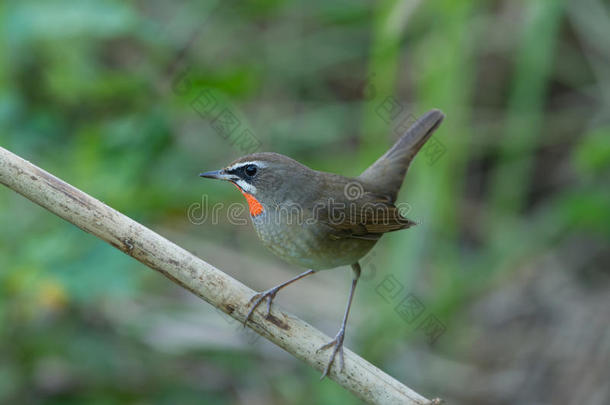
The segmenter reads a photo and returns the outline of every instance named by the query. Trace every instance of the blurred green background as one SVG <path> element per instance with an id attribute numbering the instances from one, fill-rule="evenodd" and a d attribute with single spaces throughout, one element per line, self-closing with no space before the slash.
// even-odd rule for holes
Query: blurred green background
<path id="1" fill-rule="evenodd" d="M 198 179 L 198 172 L 220 168 L 252 147 L 234 137 L 244 132 L 259 150 L 284 153 L 316 169 L 356 176 L 385 151 L 411 117 L 440 107 L 448 116 L 433 140 L 442 153 L 420 154 L 411 167 L 398 200 L 410 204 L 409 217 L 421 223 L 415 229 L 386 235 L 364 261 L 364 271 L 347 332 L 347 346 L 427 397 L 442 397 L 455 404 L 609 404 L 610 330 L 610 47 L 610 6 L 600 0 L 572 1 L 281 1 L 105 1 L 26 0 L 0 2 L 0 144 L 166 236 L 255 289 L 264 290 L 300 272 L 263 249 L 249 223 L 237 225 L 227 219 L 232 203 L 246 204 L 231 185 Z M 0 203 L 0 404 L 359 404 L 357 399 L 297 360 L 249 332 L 153 271 L 3 187 Z M 351 276 L 346 268 L 309 277 L 279 294 L 278 302 L 329 335 L 337 333 Z M 199 111 L 202 94 L 213 94 L 217 111 L 229 111 L 235 131 L 230 137 Z M 405 302 L 416 302 L 421 310 L 412 318 L 404 310 Z M 203 213 L 222 203 L 217 222 Z M 382 112 L 394 104 L 391 120 Z"/>

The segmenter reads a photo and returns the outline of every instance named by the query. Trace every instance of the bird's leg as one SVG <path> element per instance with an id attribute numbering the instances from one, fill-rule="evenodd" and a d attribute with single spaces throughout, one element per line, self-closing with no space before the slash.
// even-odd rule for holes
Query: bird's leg
<path id="1" fill-rule="evenodd" d="M 248 313 L 244 321 L 244 327 L 248 321 L 251 317 L 254 311 L 260 304 L 264 299 L 267 299 L 267 316 L 271 315 L 270 314 L 271 304 L 277 293 L 283 288 L 294 282 L 314 273 L 315 271 L 310 269 L 303 273 L 291 279 L 268 290 L 254 294 L 248 303 L 254 302 L 253 306 Z"/>
<path id="2" fill-rule="evenodd" d="M 330 359 L 320 379 L 322 379 L 328 375 L 337 353 L 339 354 L 340 362 L 340 370 L 343 371 L 344 367 L 344 358 L 343 347 L 345 331 L 347 321 L 353 297 L 357 282 L 360 276 L 361 270 L 359 263 L 357 262 L 352 265 L 353 274 L 353 278 L 346 309 L 340 329 L 335 338 L 328 343 L 322 346 L 317 350 L 318 352 L 334 346 L 334 348 Z"/>

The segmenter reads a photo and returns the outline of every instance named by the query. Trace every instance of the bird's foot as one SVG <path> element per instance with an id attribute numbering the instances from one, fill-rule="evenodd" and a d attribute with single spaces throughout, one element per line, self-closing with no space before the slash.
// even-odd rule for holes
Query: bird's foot
<path id="1" fill-rule="evenodd" d="M 333 364 L 337 354 L 339 354 L 340 366 L 340 370 L 343 371 L 344 367 L 344 359 L 343 346 L 345 331 L 346 330 L 342 327 L 337 334 L 334 339 L 319 348 L 317 351 L 318 352 L 322 351 L 334 346 L 334 348 L 330 359 L 320 379 L 321 380 L 328 375 Z"/>
<path id="2" fill-rule="evenodd" d="M 249 300 L 249 304 L 253 304 L 244 321 L 244 326 L 245 326 L 255 310 L 261 303 L 265 298 L 267 301 L 267 312 L 266 316 L 268 317 L 270 314 L 271 304 L 277 293 L 280 289 L 279 287 L 275 287 L 268 290 L 261 292 L 257 293 Z"/>

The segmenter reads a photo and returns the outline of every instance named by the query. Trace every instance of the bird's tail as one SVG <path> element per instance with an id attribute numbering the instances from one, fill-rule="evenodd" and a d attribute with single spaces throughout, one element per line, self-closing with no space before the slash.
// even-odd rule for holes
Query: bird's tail
<path id="1" fill-rule="evenodd" d="M 444 114 L 439 110 L 434 109 L 428 112 L 418 119 L 396 142 L 389 150 L 359 176 L 359 178 L 377 188 L 390 198 L 393 203 L 401 186 L 405 175 L 410 163 L 418 152 L 439 126 L 444 118 Z"/>

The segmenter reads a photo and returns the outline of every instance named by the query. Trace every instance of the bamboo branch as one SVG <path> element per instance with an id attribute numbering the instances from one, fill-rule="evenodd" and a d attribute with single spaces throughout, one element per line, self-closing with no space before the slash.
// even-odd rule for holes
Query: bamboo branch
<path id="1" fill-rule="evenodd" d="M 242 323 L 248 310 L 248 302 L 254 291 L 216 268 L 147 228 L 90 196 L 8 151 L 0 146 L 0 183 L 87 232 L 107 242 L 170 279 Z M 263 310 L 256 310 L 248 326 L 261 335 L 319 371 L 323 370 L 328 358 L 328 353 L 315 351 L 330 338 L 298 318 L 282 310 L 278 305 L 274 304 L 272 316 L 266 318 Z M 334 366 L 330 378 L 366 402 L 373 404 L 428 404 L 437 402 L 428 400 L 352 352 L 345 349 L 345 370 L 338 373 Z"/>

